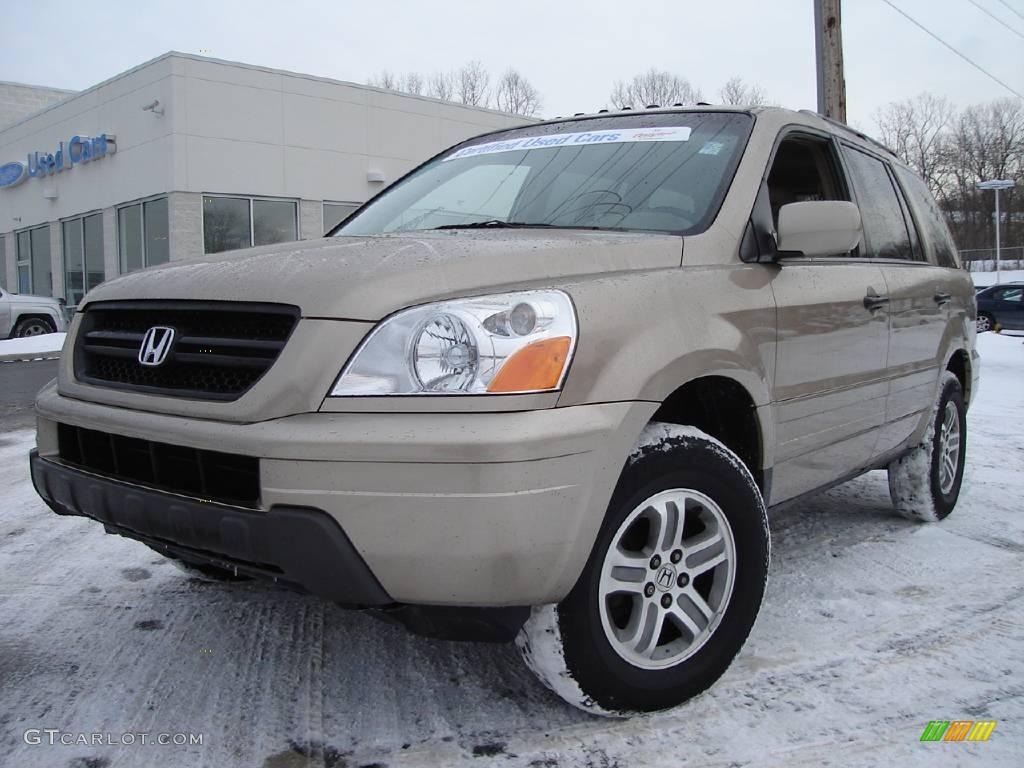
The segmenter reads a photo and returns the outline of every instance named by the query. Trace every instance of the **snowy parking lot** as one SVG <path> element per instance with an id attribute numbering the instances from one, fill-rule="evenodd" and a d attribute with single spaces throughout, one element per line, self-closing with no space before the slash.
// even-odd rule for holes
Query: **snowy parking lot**
<path id="1" fill-rule="evenodd" d="M 35 435 L 22 429 L 0 433 L 0 763 L 13 766 L 262 766 L 269 768 L 442 765 L 503 766 L 728 766 L 1021 765 L 1024 738 L 1024 339 L 989 333 L 978 339 L 983 359 L 981 391 L 970 412 L 968 461 L 960 504 L 950 519 L 935 525 L 910 524 L 890 511 L 885 473 L 874 472 L 772 517 L 773 557 L 767 597 L 752 635 L 733 667 L 711 691 L 675 711 L 627 720 L 595 719 L 565 705 L 532 677 L 510 646 L 455 644 L 416 638 L 395 627 L 308 597 L 252 583 L 231 586 L 194 580 L 141 544 L 104 534 L 98 523 L 54 516 L 34 494 L 26 460 Z M 929 720 L 998 720 L 986 743 L 920 743 Z M 142 732 L 201 735 L 202 745 L 107 744 Z M 103 734 L 103 744 L 53 744 L 25 733 L 57 728 L 63 734 Z"/>

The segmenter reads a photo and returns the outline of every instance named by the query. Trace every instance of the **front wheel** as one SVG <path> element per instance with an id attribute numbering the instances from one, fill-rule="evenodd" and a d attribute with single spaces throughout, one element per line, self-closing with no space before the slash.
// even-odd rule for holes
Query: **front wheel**
<path id="1" fill-rule="evenodd" d="M 55 331 L 47 321 L 40 318 L 27 318 L 18 322 L 14 330 L 13 336 L 16 338 L 25 338 L 52 333 Z"/>
<path id="2" fill-rule="evenodd" d="M 593 551 L 576 586 L 561 604 L 534 608 L 517 641 L 527 663 L 549 687 L 573 705 L 596 714 L 621 715 L 670 708 L 704 691 L 724 673 L 749 634 L 764 595 L 769 559 L 769 537 L 766 512 L 759 489 L 743 462 L 725 446 L 697 429 L 653 422 L 647 427 L 621 475 Z"/>
<path id="3" fill-rule="evenodd" d="M 916 521 L 931 522 L 943 519 L 951 513 L 958 499 L 965 465 L 967 438 L 966 409 L 961 385 L 956 376 L 945 370 L 940 383 L 939 395 L 933 408 L 931 418 L 922 442 L 888 466 L 890 497 L 895 508 L 903 516 Z"/>
<path id="4" fill-rule="evenodd" d="M 992 317 L 987 314 L 978 314 L 976 321 L 976 329 L 977 333 L 982 333 L 991 331 L 995 328 L 995 323 Z"/>

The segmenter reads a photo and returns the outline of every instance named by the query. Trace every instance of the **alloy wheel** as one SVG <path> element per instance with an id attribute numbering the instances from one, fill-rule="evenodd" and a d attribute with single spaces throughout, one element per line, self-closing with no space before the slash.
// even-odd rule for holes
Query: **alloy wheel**
<path id="1" fill-rule="evenodd" d="M 954 484 L 959 465 L 960 451 L 960 416 L 955 404 L 951 402 L 947 402 L 943 412 L 943 419 L 940 433 L 938 457 L 939 463 L 939 479 L 940 491 L 945 495 L 949 494 Z"/>
<path id="2" fill-rule="evenodd" d="M 619 656 L 640 669 L 658 669 L 676 665 L 692 656 L 706 643 L 724 616 L 732 594 L 736 568 L 736 547 L 732 531 L 723 510 L 708 496 L 690 489 L 670 489 L 655 494 L 636 506 L 617 529 L 603 561 L 599 585 L 600 616 L 607 640 Z"/>

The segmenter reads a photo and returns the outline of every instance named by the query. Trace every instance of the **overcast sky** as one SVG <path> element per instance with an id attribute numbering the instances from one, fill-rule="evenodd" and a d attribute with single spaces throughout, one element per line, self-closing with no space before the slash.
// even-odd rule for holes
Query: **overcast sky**
<path id="1" fill-rule="evenodd" d="M 47 0 L 4 0 L 0 18 L 5 40 L 0 52 L 0 79 L 82 90 L 171 49 L 362 83 L 381 70 L 429 72 L 454 68 L 474 58 L 496 73 L 510 65 L 520 70 L 543 94 L 543 116 L 563 115 L 606 107 L 611 84 L 654 66 L 687 77 L 713 102 L 722 83 L 735 74 L 762 86 L 773 101 L 794 108 L 815 108 L 815 88 L 812 0 L 560 0 L 497 2 L 486 0 L 332 0 L 253 0 L 58 2 Z M 843 4 L 843 30 L 850 123 L 872 130 L 871 116 L 878 106 L 928 90 L 962 105 L 1010 94 L 878 0 L 847 0 Z M 1024 39 L 986 15 L 968 0 L 892 0 L 895 4 L 1019 92 L 1024 94 Z M 974 0 L 1024 35 L 1024 0 Z"/>

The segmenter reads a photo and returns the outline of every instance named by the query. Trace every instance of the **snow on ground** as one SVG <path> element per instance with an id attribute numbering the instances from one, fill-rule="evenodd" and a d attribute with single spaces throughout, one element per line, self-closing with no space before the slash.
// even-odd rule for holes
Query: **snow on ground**
<path id="1" fill-rule="evenodd" d="M 0 358 L 9 355 L 23 355 L 27 358 L 33 356 L 52 355 L 60 352 L 63 346 L 66 335 L 65 333 L 50 333 L 31 337 L 0 340 Z"/>
<path id="2" fill-rule="evenodd" d="M 990 286 L 996 284 L 996 273 L 993 271 L 989 272 L 970 272 L 975 286 Z M 1002 270 L 1000 274 L 1000 282 L 1004 283 L 1018 281 L 1024 281 L 1024 270 Z"/>
<path id="3" fill-rule="evenodd" d="M 0 435 L 0 747 L 8 765 L 31 766 L 335 766 L 756 766 L 1019 765 L 1024 749 L 1024 522 L 1020 504 L 1024 491 L 1024 345 L 1022 339 L 985 333 L 978 341 L 984 358 L 980 395 L 970 414 L 969 460 L 960 505 L 948 520 L 932 525 L 912 524 L 891 513 L 884 473 L 874 472 L 772 517 L 773 559 L 766 601 L 746 647 L 724 678 L 709 692 L 675 711 L 627 720 L 595 719 L 563 703 L 534 680 L 511 647 L 448 643 L 413 637 L 396 627 L 308 598 L 261 585 L 223 585 L 194 581 L 138 543 L 103 534 L 99 524 L 49 513 L 31 489 L 25 456 L 34 439 L 28 430 Z M 203 746 L 32 746 L 22 738 L 28 728 L 57 728 L 64 732 L 191 732 L 203 734 Z M 920 743 L 928 720 L 998 720 L 987 743 Z"/>

